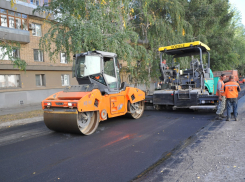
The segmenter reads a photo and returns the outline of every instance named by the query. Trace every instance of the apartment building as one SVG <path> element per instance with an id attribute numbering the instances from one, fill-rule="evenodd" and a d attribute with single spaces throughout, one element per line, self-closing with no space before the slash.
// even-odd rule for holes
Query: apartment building
<path id="1" fill-rule="evenodd" d="M 44 52 L 39 49 L 39 39 L 49 30 L 49 25 L 44 23 L 45 15 L 35 13 L 34 16 L 32 12 L 39 4 L 41 6 L 50 0 L 16 0 L 16 4 L 12 7 L 11 6 L 10 0 L 0 0 L 0 40 L 13 41 L 19 42 L 21 46 L 19 50 L 13 50 L 13 56 L 19 57 L 27 62 L 26 71 L 21 71 L 17 68 L 14 68 L 12 63 L 6 55 L 1 61 L 0 59 L 0 108 L 13 107 L 29 104 L 40 103 L 45 98 L 54 93 L 63 90 L 64 86 L 75 85 L 77 84 L 76 78 L 72 78 L 72 63 L 68 63 L 66 59 L 66 54 L 61 52 L 55 61 L 49 61 L 48 53 Z M 0 54 L 3 54 L 4 50 L 0 49 Z"/>

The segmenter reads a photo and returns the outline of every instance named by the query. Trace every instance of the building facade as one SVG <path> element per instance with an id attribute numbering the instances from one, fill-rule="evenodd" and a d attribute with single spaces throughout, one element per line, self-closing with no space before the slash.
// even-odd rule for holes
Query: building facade
<path id="1" fill-rule="evenodd" d="M 10 0 L 0 0 L 0 41 L 14 41 L 20 43 L 20 50 L 13 50 L 13 56 L 19 57 L 27 63 L 26 71 L 21 71 L 17 68 L 14 68 L 11 60 L 6 56 L 0 60 L 0 108 L 13 107 L 21 106 L 22 105 L 39 103 L 48 96 L 56 92 L 63 90 L 65 86 L 73 85 L 77 85 L 76 79 L 72 77 L 72 63 L 67 62 L 65 53 L 60 53 L 55 61 L 51 61 L 49 58 L 48 53 L 44 52 L 39 49 L 39 39 L 49 30 L 49 25 L 44 23 L 46 16 L 42 14 L 32 13 L 35 8 L 39 5 L 42 5 L 49 0 L 16 0 L 16 3 L 12 8 Z M 0 54 L 3 55 L 5 49 L 0 49 Z"/>

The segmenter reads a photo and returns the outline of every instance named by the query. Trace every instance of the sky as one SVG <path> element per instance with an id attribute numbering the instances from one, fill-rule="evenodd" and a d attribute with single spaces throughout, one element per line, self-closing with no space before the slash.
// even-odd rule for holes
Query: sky
<path id="1" fill-rule="evenodd" d="M 237 8 L 240 12 L 242 16 L 242 22 L 244 26 L 245 24 L 245 0 L 229 0 L 229 2 Z"/>

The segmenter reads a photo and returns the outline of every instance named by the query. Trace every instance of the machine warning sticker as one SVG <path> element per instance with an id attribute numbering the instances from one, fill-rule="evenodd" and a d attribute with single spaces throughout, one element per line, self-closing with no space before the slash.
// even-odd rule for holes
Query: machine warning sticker
<path id="1" fill-rule="evenodd" d="M 123 104 L 120 104 L 117 109 L 117 110 L 121 110 L 123 106 Z"/>

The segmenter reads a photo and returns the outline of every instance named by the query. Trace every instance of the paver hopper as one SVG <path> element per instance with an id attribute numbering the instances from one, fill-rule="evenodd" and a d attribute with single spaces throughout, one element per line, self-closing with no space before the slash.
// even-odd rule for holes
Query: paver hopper
<path id="1" fill-rule="evenodd" d="M 120 116 L 128 113 L 132 118 L 137 119 L 141 117 L 144 111 L 144 105 L 145 93 L 140 89 L 127 86 L 125 82 L 120 82 L 119 65 L 116 54 L 107 52 L 97 51 L 88 52 L 74 55 L 73 74 L 76 78 L 79 84 L 74 86 L 67 86 L 64 90 L 54 94 L 42 101 L 42 107 L 44 111 L 44 122 L 48 128 L 55 131 L 73 133 L 81 133 L 85 135 L 89 135 L 95 132 L 100 122 L 109 118 Z"/>

